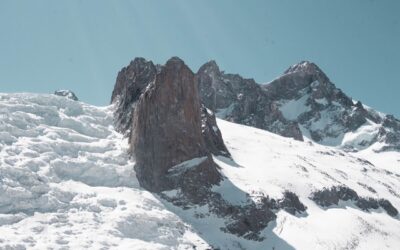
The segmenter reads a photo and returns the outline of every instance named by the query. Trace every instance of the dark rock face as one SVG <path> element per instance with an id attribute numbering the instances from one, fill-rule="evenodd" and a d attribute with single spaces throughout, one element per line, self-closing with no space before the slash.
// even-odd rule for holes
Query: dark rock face
<path id="1" fill-rule="evenodd" d="M 286 114 L 286 118 L 296 122 L 309 131 L 309 133 L 314 141 L 325 144 L 324 139 L 336 138 L 347 132 L 355 130 L 366 122 L 365 111 L 361 103 L 357 105 L 339 89 L 334 85 L 318 66 L 310 62 L 305 61 L 291 67 L 280 77 L 268 84 L 262 87 L 274 101 L 284 110 L 287 105 L 297 106 L 299 110 L 293 114 Z M 293 106 L 289 108 L 295 109 Z M 320 125 L 314 126 L 319 123 Z"/>
<path id="2" fill-rule="evenodd" d="M 155 81 L 151 83 L 140 97 L 134 111 L 132 123 L 131 148 L 136 160 L 136 170 L 138 178 L 142 186 L 153 191 L 160 191 L 175 188 L 174 181 L 171 181 L 168 175 L 168 171 L 175 166 L 195 158 L 205 158 L 195 166 L 188 167 L 190 173 L 196 168 L 199 177 L 204 175 L 203 181 L 205 186 L 218 183 L 220 176 L 212 159 L 204 141 L 201 128 L 201 106 L 194 75 L 188 67 L 179 58 L 171 58 L 156 76 Z M 184 170 L 184 175 L 188 174 Z"/>
<path id="3" fill-rule="evenodd" d="M 227 223 L 226 227 L 223 230 L 230 233 L 243 237 L 250 240 L 254 240 L 259 241 L 265 239 L 259 236 L 259 234 L 263 229 L 267 227 L 269 222 L 276 219 L 276 214 L 265 204 L 263 204 L 259 207 L 254 204 L 250 204 L 242 207 L 238 206 L 229 206 L 226 214 L 224 215 L 227 217 L 231 217 L 232 221 L 231 223 Z"/>
<path id="4" fill-rule="evenodd" d="M 130 137 L 133 113 L 138 102 L 140 96 L 145 92 L 147 87 L 155 82 L 157 74 L 160 74 L 164 67 L 161 65 L 155 65 L 151 62 L 143 58 L 135 58 L 128 66 L 123 68 L 118 74 L 115 86 L 112 93 L 111 102 L 116 104 L 116 110 L 114 114 L 116 130 Z M 229 156 L 229 153 L 224 144 L 222 138 L 222 136 L 216 124 L 216 120 L 214 114 L 208 114 L 205 108 L 201 107 L 201 112 L 202 133 L 208 150 L 215 155 L 222 155 Z"/>
<path id="5" fill-rule="evenodd" d="M 388 200 L 384 199 L 380 199 L 378 202 L 380 207 L 382 207 L 390 216 L 394 217 L 398 215 L 398 211 Z"/>
<path id="6" fill-rule="evenodd" d="M 279 200 L 278 203 L 278 207 L 293 215 L 294 215 L 297 213 L 301 213 L 306 211 L 307 207 L 303 206 L 305 205 L 301 203 L 298 197 L 295 193 L 288 191 L 286 191 L 285 190 L 283 199 Z"/>
<path id="7" fill-rule="evenodd" d="M 132 124 L 132 115 L 135 108 L 135 104 L 148 85 L 155 81 L 157 70 L 153 63 L 142 58 L 135 58 L 128 66 L 123 68 L 118 74 L 112 95 L 111 100 L 112 103 L 117 103 L 117 109 L 115 113 L 115 121 L 116 127 L 119 132 L 125 133 L 129 132 Z"/>
<path id="8" fill-rule="evenodd" d="M 282 209 L 293 215 L 304 213 L 307 209 L 300 201 L 297 195 L 289 191 L 285 191 L 282 199 L 276 200 L 263 196 L 258 203 L 251 203 L 243 207 L 239 206 L 226 205 L 217 207 L 220 215 L 229 216 L 234 219 L 231 223 L 227 224 L 225 230 L 236 235 L 243 236 L 248 239 L 257 240 L 264 240 L 259 237 L 259 233 L 267 226 L 269 222 L 276 219 L 275 211 Z"/>
<path id="9" fill-rule="evenodd" d="M 286 99 L 291 99 L 300 97 L 299 95 L 299 91 L 307 87 L 312 83 L 317 81 L 321 83 L 326 86 L 321 86 L 317 88 L 315 92 L 313 93 L 315 98 L 321 98 L 332 89 L 326 88 L 329 84 L 330 80 L 322 71 L 318 66 L 313 63 L 304 61 L 292 66 L 286 70 L 282 76 L 276 79 L 270 83 L 262 86 L 267 91 L 269 96 L 275 100 Z M 347 102 L 352 102 L 346 98 L 342 101 Z"/>
<path id="10" fill-rule="evenodd" d="M 65 97 L 72 100 L 77 101 L 79 100 L 75 94 L 75 93 L 69 90 L 57 90 L 53 93 L 56 95 Z"/>
<path id="11" fill-rule="evenodd" d="M 217 125 L 215 116 L 213 112 L 208 110 L 204 105 L 202 105 L 201 110 L 201 127 L 204 140 L 207 148 L 212 154 L 217 155 L 230 156 L 229 152 L 226 147 L 222 139 L 222 136 L 220 131 Z"/>
<path id="12" fill-rule="evenodd" d="M 292 137 L 298 140 L 303 140 L 301 132 L 297 124 L 284 118 L 277 107 L 266 94 L 262 89 L 261 86 L 251 79 L 245 79 L 238 75 L 232 74 L 226 74 L 220 71 L 217 65 L 214 61 L 210 61 L 202 66 L 197 72 L 197 76 L 201 99 L 207 108 L 216 113 L 218 117 L 237 123 L 264 129 L 288 137 Z"/>
<path id="13" fill-rule="evenodd" d="M 386 147 L 385 145 L 381 150 L 383 151 L 388 150 L 395 150 L 399 151 L 400 149 L 400 120 L 396 119 L 393 115 L 386 115 L 383 120 L 381 129 L 379 132 L 379 136 L 380 140 L 386 143 Z"/>
<path id="14" fill-rule="evenodd" d="M 379 200 L 372 198 L 361 197 L 353 190 L 347 187 L 343 186 L 334 186 L 329 189 L 325 189 L 315 192 L 311 194 L 310 199 L 314 201 L 319 205 L 323 207 L 328 207 L 332 205 L 338 205 L 340 200 L 345 201 L 353 201 L 355 205 L 362 210 L 367 211 L 371 209 L 377 209 L 380 207 L 386 211 L 390 216 L 394 217 L 398 215 L 398 211 L 388 200 L 384 199 L 379 199 Z"/>

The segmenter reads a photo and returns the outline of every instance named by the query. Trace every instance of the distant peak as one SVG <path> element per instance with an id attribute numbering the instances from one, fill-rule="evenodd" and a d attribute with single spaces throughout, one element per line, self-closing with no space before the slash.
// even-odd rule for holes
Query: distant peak
<path id="1" fill-rule="evenodd" d="M 189 68 L 181 58 L 177 57 L 171 57 L 166 63 L 163 69 L 164 69 L 168 71 L 173 71 L 176 73 L 184 71 L 188 72 L 189 71 L 192 73 L 191 69 Z"/>
<path id="2" fill-rule="evenodd" d="M 166 62 L 166 66 L 168 64 L 185 64 L 183 60 L 180 58 L 176 56 L 172 57 Z"/>
<path id="3" fill-rule="evenodd" d="M 211 60 L 206 63 L 203 65 L 207 65 L 208 67 L 219 68 L 215 60 Z"/>
<path id="4" fill-rule="evenodd" d="M 285 74 L 297 72 L 302 71 L 302 72 L 311 73 L 319 73 L 317 72 L 323 73 L 321 69 L 314 63 L 309 61 L 302 61 L 299 63 L 295 64 L 291 66 L 284 72 Z"/>
<path id="5" fill-rule="evenodd" d="M 135 57 L 131 62 L 130 64 L 136 64 L 145 63 L 149 62 L 144 58 L 142 57 Z"/>
<path id="6" fill-rule="evenodd" d="M 308 61 L 302 61 L 289 67 L 284 73 L 284 75 L 292 74 L 296 73 L 300 73 L 311 76 L 317 80 L 321 82 L 330 82 L 329 78 L 327 76 L 315 63 Z"/>
<path id="7" fill-rule="evenodd" d="M 220 72 L 219 66 L 217 64 L 215 60 L 211 60 L 201 66 L 198 71 L 199 72 L 207 72 L 205 71 L 209 72 L 211 71 L 216 72 Z"/>
<path id="8" fill-rule="evenodd" d="M 146 59 L 142 57 L 135 57 L 134 60 L 131 61 L 128 67 L 130 66 L 130 67 L 134 66 L 133 67 L 142 65 L 146 65 L 150 64 L 153 65 L 152 61 Z"/>

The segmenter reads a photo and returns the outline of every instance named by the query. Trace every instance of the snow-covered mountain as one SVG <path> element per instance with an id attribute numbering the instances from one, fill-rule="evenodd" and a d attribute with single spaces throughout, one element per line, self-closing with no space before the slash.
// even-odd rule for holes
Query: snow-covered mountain
<path id="1" fill-rule="evenodd" d="M 346 152 L 307 141 L 303 142 L 279 136 L 266 131 L 221 120 L 217 121 L 232 159 L 221 156 L 214 157 L 214 161 L 221 167 L 220 171 L 225 178 L 220 184 L 213 187 L 213 191 L 219 193 L 232 204 L 244 205 L 266 196 L 279 200 L 285 191 L 293 191 L 307 208 L 306 212 L 292 214 L 283 210 L 278 210 L 276 219 L 260 232 L 263 241 L 248 240 L 222 230 L 231 220 L 210 213 L 206 205 L 184 208 L 173 205 L 158 195 L 147 191 L 140 187 L 133 168 L 134 162 L 127 156 L 128 142 L 120 133 L 115 132 L 113 125 L 114 106 L 97 107 L 54 95 L 24 93 L 26 94 L 0 94 L 0 249 L 83 249 L 295 249 L 397 249 L 400 245 L 400 224 L 399 215 L 391 216 L 381 207 L 364 211 L 357 206 L 355 201 L 340 200 L 338 204 L 327 207 L 320 206 L 310 198 L 313 192 L 334 186 L 346 186 L 362 197 L 388 200 L 396 208 L 400 208 L 400 154 L 396 152 L 375 152 L 371 149 L 362 150 L 356 153 Z M 167 191 L 163 195 L 174 196 L 175 191 Z"/>
<path id="2" fill-rule="evenodd" d="M 217 113 L 218 117 L 230 121 L 267 130 L 284 136 L 301 140 L 305 137 L 320 144 L 338 147 L 347 150 L 360 150 L 375 144 L 375 150 L 400 150 L 400 121 L 391 115 L 382 114 L 364 105 L 359 101 L 354 101 L 334 85 L 320 68 L 312 62 L 304 61 L 294 65 L 287 69 L 284 74 L 267 84 L 260 85 L 251 79 L 245 79 L 235 74 L 227 74 L 220 70 L 215 62 L 211 61 L 203 65 L 197 73 L 199 80 L 199 87 L 202 100 L 207 107 Z"/>
<path id="3" fill-rule="evenodd" d="M 400 142 L 400 121 L 391 115 L 387 115 L 376 111 L 364 105 L 359 101 L 354 101 L 334 85 L 319 67 L 313 63 L 307 61 L 303 61 L 298 64 L 291 66 L 282 76 L 263 86 L 269 96 L 277 105 L 285 118 L 298 124 L 304 136 L 320 144 L 340 147 L 347 150 L 358 150 L 363 149 L 375 144 L 380 144 L 379 148 L 375 145 L 376 150 L 399 150 Z"/>
<path id="4" fill-rule="evenodd" d="M 137 58 L 119 72 L 112 96 L 112 105 L 97 107 L 79 101 L 71 91 L 58 91 L 54 95 L 26 93 L 0 94 L 0 249 L 299 249 L 400 249 L 400 182 L 399 121 L 352 100 L 334 86 L 315 64 L 303 62 L 288 69 L 284 75 L 267 85 L 259 85 L 253 81 L 220 71 L 215 62 L 208 62 L 194 74 L 181 59 L 173 57 L 164 65 L 156 65 L 142 58 Z"/>

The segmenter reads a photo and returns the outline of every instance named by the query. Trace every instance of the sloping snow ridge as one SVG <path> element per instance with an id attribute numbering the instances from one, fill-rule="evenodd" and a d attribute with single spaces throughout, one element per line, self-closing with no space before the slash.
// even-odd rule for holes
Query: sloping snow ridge
<path id="1" fill-rule="evenodd" d="M 276 220 L 260 233 L 266 240 L 253 242 L 219 230 L 228 222 L 209 213 L 207 206 L 185 209 L 177 207 L 140 187 L 133 169 L 134 161 L 127 156 L 128 142 L 113 127 L 113 106 L 98 107 L 54 95 L 25 93 L 17 94 L 0 94 L 0 249 L 236 249 L 400 249 L 400 216 L 389 216 L 382 208 L 364 211 L 357 207 L 350 201 L 341 201 L 337 206 L 321 207 L 309 198 L 312 192 L 334 186 L 346 186 L 357 192 L 359 196 L 389 200 L 395 208 L 400 209 L 400 153 L 392 151 L 375 153 L 373 149 L 381 145 L 375 145 L 355 153 L 348 152 L 310 142 L 300 142 L 261 130 L 221 120 L 217 122 L 232 158 L 213 157 L 225 178 L 221 184 L 212 188 L 233 204 L 241 204 L 247 201 L 246 193 L 251 194 L 251 199 L 256 200 L 262 195 L 280 199 L 285 190 L 294 192 L 307 207 L 306 213 L 293 215 L 282 210 L 278 211 Z M 176 167 L 177 171 L 181 168 L 187 168 L 200 159 L 194 159 Z M 164 193 L 168 196 L 176 196 L 176 191 L 172 190 Z M 361 140 L 355 131 L 350 140 Z"/>

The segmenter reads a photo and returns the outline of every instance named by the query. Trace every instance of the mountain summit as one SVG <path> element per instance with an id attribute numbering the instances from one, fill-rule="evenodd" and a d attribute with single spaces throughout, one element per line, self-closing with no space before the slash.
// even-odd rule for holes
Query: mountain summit
<path id="1" fill-rule="evenodd" d="M 359 101 L 355 101 L 338 88 L 316 64 L 308 61 L 303 61 L 290 67 L 279 77 L 267 84 L 260 85 L 251 79 L 244 79 L 238 75 L 222 73 L 214 60 L 201 66 L 197 74 L 201 98 L 205 105 L 210 109 L 216 112 L 217 116 L 226 120 L 267 130 L 286 137 L 291 137 L 297 140 L 307 139 L 320 144 L 339 147 L 348 150 L 360 150 L 374 145 L 375 150 L 400 150 L 400 121 L 389 115 L 382 114 L 364 105 Z"/>
<path id="2" fill-rule="evenodd" d="M 279 108 L 285 118 L 298 124 L 301 129 L 303 135 L 315 142 L 331 146 L 336 146 L 350 150 L 359 150 L 376 144 L 376 150 L 382 150 L 399 149 L 399 142 L 389 139 L 395 137 L 400 139 L 400 130 L 396 129 L 396 124 L 400 124 L 398 120 L 394 120 L 392 116 L 383 114 L 363 105 L 360 101 L 355 101 L 334 85 L 322 70 L 316 64 L 304 61 L 287 69 L 283 75 L 269 83 L 263 86 L 269 97 Z M 390 120 L 392 125 L 388 125 L 388 120 Z"/>
<path id="3" fill-rule="evenodd" d="M 220 118 L 230 121 L 270 131 L 286 137 L 291 137 L 297 140 L 303 140 L 301 132 L 297 124 L 284 118 L 282 113 L 263 89 L 261 85 L 257 84 L 253 79 L 246 79 L 236 74 L 227 74 L 219 70 L 215 61 L 211 61 L 201 66 L 197 73 L 198 84 L 200 92 L 201 99 L 205 106 L 215 113 Z"/>

